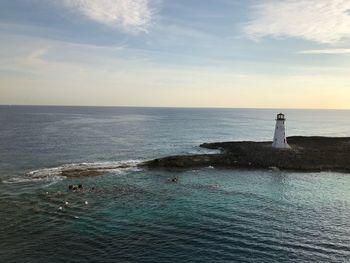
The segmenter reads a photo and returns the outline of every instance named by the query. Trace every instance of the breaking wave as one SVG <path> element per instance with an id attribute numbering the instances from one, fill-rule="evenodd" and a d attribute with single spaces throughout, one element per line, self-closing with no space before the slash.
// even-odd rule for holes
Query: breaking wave
<path id="1" fill-rule="evenodd" d="M 32 178 L 27 176 L 17 176 L 19 177 L 15 177 L 7 179 L 8 180 L 3 180 L 3 183 L 8 184 L 25 183 L 44 182 L 50 183 L 60 181 L 66 178 L 63 176 L 55 176 L 35 177 Z"/>
<path id="2" fill-rule="evenodd" d="M 31 171 L 27 173 L 23 176 L 14 177 L 3 181 L 3 183 L 18 183 L 41 182 L 54 182 L 62 180 L 67 177 L 62 174 L 69 172 L 77 170 L 81 171 L 85 171 L 105 173 L 112 173 L 118 175 L 126 174 L 132 172 L 140 171 L 142 169 L 137 165 L 142 162 L 139 160 L 130 160 L 126 161 L 105 162 L 83 163 L 77 163 L 65 164 L 57 167 L 49 168 L 44 168 Z"/>

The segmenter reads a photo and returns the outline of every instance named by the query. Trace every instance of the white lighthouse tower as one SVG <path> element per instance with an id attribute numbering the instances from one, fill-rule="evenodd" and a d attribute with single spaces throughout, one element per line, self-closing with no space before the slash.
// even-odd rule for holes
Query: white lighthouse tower
<path id="1" fill-rule="evenodd" d="M 281 113 L 277 115 L 275 130 L 274 135 L 272 146 L 273 148 L 284 149 L 288 149 L 292 148 L 288 145 L 285 133 L 285 115 Z"/>

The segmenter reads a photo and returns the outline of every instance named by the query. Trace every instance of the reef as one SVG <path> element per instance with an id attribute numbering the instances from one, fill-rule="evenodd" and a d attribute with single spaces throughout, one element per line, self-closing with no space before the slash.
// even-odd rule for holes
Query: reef
<path id="1" fill-rule="evenodd" d="M 93 176 L 97 176 L 102 174 L 105 173 L 97 169 L 74 169 L 70 170 L 66 170 L 61 172 L 61 175 L 67 177 L 71 178 L 76 177 Z"/>
<path id="2" fill-rule="evenodd" d="M 329 171 L 350 173 L 350 137 L 316 137 L 294 136 L 286 138 L 292 149 L 276 149 L 271 146 L 272 142 L 259 142 L 247 141 L 227 142 L 205 143 L 199 146 L 203 148 L 220 150 L 220 153 L 216 154 L 180 155 L 159 158 L 142 163 L 141 166 L 151 169 L 183 169 L 205 167 L 211 166 L 217 168 L 244 169 L 265 169 L 282 170 L 306 172 Z"/>

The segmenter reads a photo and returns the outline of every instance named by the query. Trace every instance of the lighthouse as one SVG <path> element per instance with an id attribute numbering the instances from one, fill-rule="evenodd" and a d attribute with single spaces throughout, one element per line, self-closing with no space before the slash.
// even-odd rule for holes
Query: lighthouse
<path id="1" fill-rule="evenodd" d="M 285 133 L 285 123 L 286 119 L 284 114 L 280 113 L 281 114 L 278 114 L 276 119 L 276 123 L 273 141 L 272 146 L 273 148 L 282 149 L 290 149 L 290 146 L 288 145 Z"/>

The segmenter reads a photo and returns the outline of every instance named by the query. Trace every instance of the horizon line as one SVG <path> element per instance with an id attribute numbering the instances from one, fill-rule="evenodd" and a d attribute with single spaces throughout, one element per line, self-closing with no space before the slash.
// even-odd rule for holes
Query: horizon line
<path id="1" fill-rule="evenodd" d="M 1 104 L 0 102 L 0 106 L 15 107 L 71 107 L 81 107 L 104 108 L 161 108 L 184 109 L 245 109 L 250 110 L 248 109 L 255 110 L 324 110 L 345 111 L 349 111 L 350 108 L 292 108 L 288 107 L 286 108 L 270 107 L 272 108 L 264 107 L 231 107 L 209 106 L 155 106 L 142 106 L 126 105 L 122 105 L 116 106 L 118 105 L 71 105 L 39 104 Z"/>

